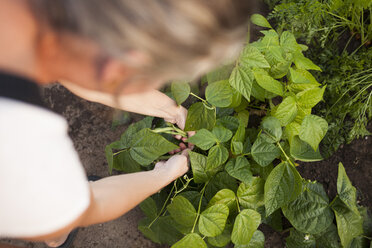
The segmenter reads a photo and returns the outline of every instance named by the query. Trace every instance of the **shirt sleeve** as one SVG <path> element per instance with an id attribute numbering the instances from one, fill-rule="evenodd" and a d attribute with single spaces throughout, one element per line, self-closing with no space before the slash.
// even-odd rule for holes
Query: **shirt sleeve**
<path id="1" fill-rule="evenodd" d="M 47 110 L 21 102 L 0 98 L 0 237 L 9 237 L 14 238 L 39 236 L 48 234 L 63 228 L 78 218 L 88 207 L 90 203 L 90 190 L 86 176 L 77 154 L 67 133 L 68 124 L 62 117 Z"/>

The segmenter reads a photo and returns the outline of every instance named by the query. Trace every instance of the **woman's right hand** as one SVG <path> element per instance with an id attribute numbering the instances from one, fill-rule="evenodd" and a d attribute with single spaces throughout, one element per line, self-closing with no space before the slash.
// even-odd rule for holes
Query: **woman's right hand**
<path id="1" fill-rule="evenodd" d="M 180 155 L 176 155 L 172 156 L 169 160 L 165 161 L 158 162 L 155 166 L 154 170 L 161 172 L 162 174 L 164 173 L 168 177 L 170 181 L 172 181 L 184 175 L 189 169 L 189 162 L 188 155 L 189 149 L 185 149 Z"/>

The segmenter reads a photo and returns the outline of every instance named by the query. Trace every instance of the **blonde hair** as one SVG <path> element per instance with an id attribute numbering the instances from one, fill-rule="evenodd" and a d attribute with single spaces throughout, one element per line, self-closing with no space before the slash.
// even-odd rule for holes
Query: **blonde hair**
<path id="1" fill-rule="evenodd" d="M 191 77 L 211 69 L 237 53 L 246 36 L 249 16 L 253 9 L 253 0 L 248 0 L 30 0 L 33 8 L 36 12 L 36 16 L 43 19 L 53 30 L 73 33 L 93 40 L 109 55 L 128 63 L 128 54 L 132 51 L 138 51 L 149 57 L 150 63 L 141 69 L 145 73 L 156 73 L 171 79 Z"/>

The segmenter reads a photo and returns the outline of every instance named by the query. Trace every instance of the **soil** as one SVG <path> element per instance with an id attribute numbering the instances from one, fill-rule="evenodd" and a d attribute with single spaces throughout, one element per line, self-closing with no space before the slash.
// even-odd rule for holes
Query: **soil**
<path id="1" fill-rule="evenodd" d="M 73 141 L 85 169 L 88 175 L 97 175 L 103 177 L 109 176 L 104 151 L 105 145 L 118 139 L 121 133 L 126 129 L 128 125 L 121 125 L 113 129 L 112 120 L 115 110 L 96 103 L 92 103 L 75 96 L 63 87 L 57 84 L 44 89 L 44 96 L 46 104 L 54 111 L 62 115 L 67 119 L 69 126 L 69 134 Z M 372 137 L 365 138 L 353 141 L 351 144 L 345 145 L 327 160 L 314 163 L 301 163 L 298 168 L 301 175 L 307 179 L 315 180 L 322 183 L 331 200 L 336 194 L 337 168 L 339 162 L 342 162 L 350 179 L 358 191 L 358 202 L 372 210 L 372 193 L 371 189 L 372 175 Z M 80 229 L 72 248 L 157 248 L 164 247 L 153 243 L 145 238 L 137 229 L 137 223 L 143 216 L 139 208 L 135 208 L 127 214 L 116 220 L 106 223 Z M 284 248 L 284 238 L 288 233 L 283 234 L 274 231 L 265 224 L 259 228 L 264 232 L 266 239 L 265 248 Z M 47 248 L 43 243 L 35 243 L 10 240 L 1 240 L 6 242 L 30 248 Z M 140 116 L 131 114 L 132 121 L 140 120 Z M 372 122 L 367 128 L 372 132 Z"/>

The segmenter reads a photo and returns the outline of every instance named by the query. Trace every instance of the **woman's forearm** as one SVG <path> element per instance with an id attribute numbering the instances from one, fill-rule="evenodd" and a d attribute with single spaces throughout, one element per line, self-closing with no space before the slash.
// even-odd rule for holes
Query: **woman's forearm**
<path id="1" fill-rule="evenodd" d="M 95 182 L 91 182 L 92 198 L 91 206 L 79 226 L 86 226 L 94 224 L 106 222 L 117 218 L 129 211 L 145 199 L 158 191 L 170 183 L 172 180 L 167 174 L 160 171 L 155 170 L 149 171 L 108 177 Z"/>

